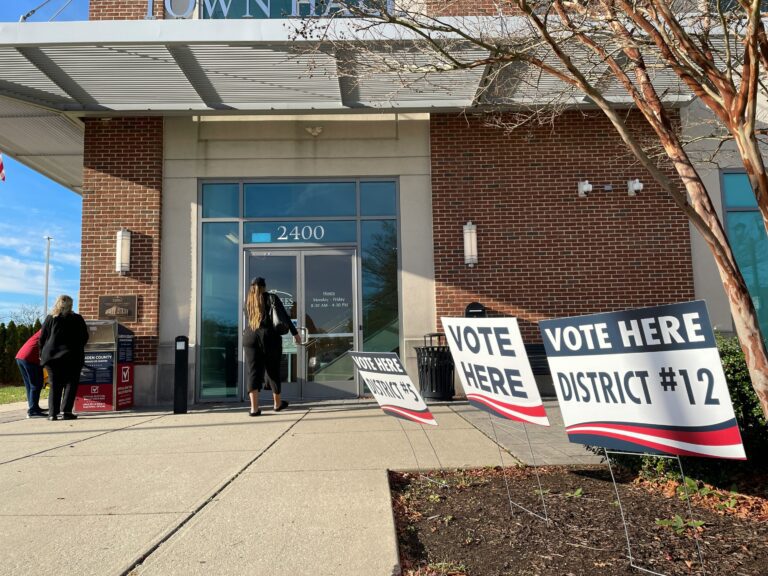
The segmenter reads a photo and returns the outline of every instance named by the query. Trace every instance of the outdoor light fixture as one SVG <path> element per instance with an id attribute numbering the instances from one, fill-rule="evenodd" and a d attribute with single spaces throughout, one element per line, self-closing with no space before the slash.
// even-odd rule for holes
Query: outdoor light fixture
<path id="1" fill-rule="evenodd" d="M 130 271 L 131 232 L 125 228 L 121 228 L 117 233 L 116 252 L 116 272 L 123 275 Z"/>
<path id="2" fill-rule="evenodd" d="M 578 181 L 578 197 L 585 197 L 591 192 L 593 187 L 588 180 Z"/>
<path id="3" fill-rule="evenodd" d="M 631 179 L 627 181 L 627 188 L 629 196 L 635 196 L 639 192 L 643 191 L 644 185 L 639 179 L 635 178 L 636 179 Z"/>
<path id="4" fill-rule="evenodd" d="M 471 267 L 478 263 L 477 238 L 476 226 L 469 220 L 463 227 L 464 253 L 464 260 L 467 265 Z"/>

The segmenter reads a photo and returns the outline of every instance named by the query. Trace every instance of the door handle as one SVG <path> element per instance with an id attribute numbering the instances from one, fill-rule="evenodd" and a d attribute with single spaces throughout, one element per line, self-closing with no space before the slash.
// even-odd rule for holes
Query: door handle
<path id="1" fill-rule="evenodd" d="M 308 329 L 305 327 L 300 327 L 299 330 L 302 339 L 302 343 L 306 345 L 308 343 L 309 333 Z"/>

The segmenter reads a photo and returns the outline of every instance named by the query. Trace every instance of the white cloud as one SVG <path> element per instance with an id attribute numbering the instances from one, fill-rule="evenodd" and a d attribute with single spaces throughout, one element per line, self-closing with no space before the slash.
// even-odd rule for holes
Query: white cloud
<path id="1" fill-rule="evenodd" d="M 44 277 L 45 269 L 44 264 L 37 262 L 30 262 L 7 255 L 0 255 L 0 293 L 8 293 L 22 295 L 38 295 L 42 297 L 44 289 Z M 74 282 L 58 281 L 56 267 L 51 267 L 49 279 L 49 294 L 66 291 L 68 287 L 72 290 L 75 286 Z"/>
<path id="2" fill-rule="evenodd" d="M 52 259 L 55 261 L 74 266 L 79 267 L 81 264 L 81 257 L 80 253 L 59 253 Z"/>
<path id="3" fill-rule="evenodd" d="M 36 262 L 28 262 L 6 255 L 0 255 L 0 292 L 20 294 L 40 294 L 43 292 L 44 279 L 44 266 Z"/>

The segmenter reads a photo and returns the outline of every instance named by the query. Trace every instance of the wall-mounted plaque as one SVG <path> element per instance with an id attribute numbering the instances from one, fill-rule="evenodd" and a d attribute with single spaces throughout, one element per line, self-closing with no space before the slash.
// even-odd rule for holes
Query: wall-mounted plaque
<path id="1" fill-rule="evenodd" d="M 134 295 L 130 296 L 99 296 L 99 319 L 104 320 L 115 320 L 119 322 L 137 322 L 137 296 Z"/>

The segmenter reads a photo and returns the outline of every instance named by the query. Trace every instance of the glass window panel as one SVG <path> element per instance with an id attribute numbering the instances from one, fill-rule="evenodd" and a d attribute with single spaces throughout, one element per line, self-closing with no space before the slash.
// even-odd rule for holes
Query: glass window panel
<path id="1" fill-rule="evenodd" d="M 246 184 L 244 188 L 245 200 L 245 218 L 251 218 L 354 216 L 356 215 L 356 199 L 355 182 L 321 182 L 319 183 L 258 183 Z"/>
<path id="2" fill-rule="evenodd" d="M 355 379 L 351 360 L 346 356 L 346 352 L 354 349 L 354 299 L 352 255 L 306 255 L 304 259 L 305 281 L 305 315 L 304 324 L 308 330 L 307 351 L 308 381 L 325 382 Z"/>
<path id="3" fill-rule="evenodd" d="M 238 301 L 239 247 L 237 241 L 238 223 L 204 223 L 202 233 L 201 313 L 200 360 L 200 398 L 224 398 L 237 396 L 238 372 L 238 318 L 240 306 Z"/>
<path id="4" fill-rule="evenodd" d="M 725 192 L 725 203 L 727 208 L 757 208 L 756 198 L 746 174 L 742 173 L 727 173 L 723 175 L 723 180 Z"/>
<path id="5" fill-rule="evenodd" d="M 204 184 L 202 188 L 202 218 L 235 218 L 239 217 L 239 185 L 235 183 L 212 183 L 210 184 Z"/>
<path id="6" fill-rule="evenodd" d="M 728 235 L 734 254 L 751 296 L 757 313 L 763 337 L 768 340 L 768 238 L 759 211 L 745 211 L 729 212 L 727 216 Z"/>
<path id="7" fill-rule="evenodd" d="M 362 299 L 363 351 L 392 352 L 399 353 L 398 287 L 397 282 L 397 232 L 395 220 L 361 221 Z"/>
<path id="8" fill-rule="evenodd" d="M 396 189 L 395 182 L 391 181 L 385 182 L 360 182 L 360 188 L 361 194 L 360 198 L 361 208 L 361 215 L 366 216 L 396 216 Z"/>
<path id="9" fill-rule="evenodd" d="M 356 224 L 354 220 L 348 221 L 325 221 L 261 222 L 245 222 L 244 227 L 244 242 L 255 244 L 290 245 L 297 244 L 315 244 L 354 243 L 356 239 Z"/>

